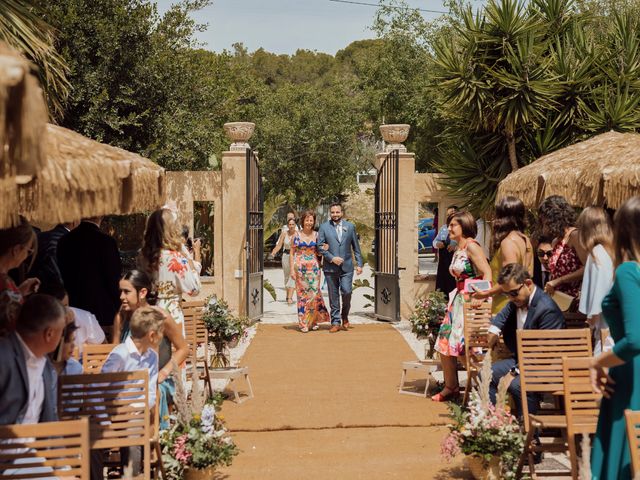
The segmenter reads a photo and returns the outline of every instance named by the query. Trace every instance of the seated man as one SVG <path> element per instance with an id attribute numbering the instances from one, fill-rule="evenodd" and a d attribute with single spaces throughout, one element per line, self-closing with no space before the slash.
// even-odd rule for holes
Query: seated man
<path id="1" fill-rule="evenodd" d="M 514 356 L 494 363 L 492 367 L 492 379 L 490 389 L 491 400 L 495 404 L 498 384 L 501 378 L 508 374 L 514 376 L 507 391 L 512 394 L 519 410 L 521 405 L 521 394 L 519 373 L 518 368 L 516 331 L 520 329 L 561 329 L 565 328 L 564 316 L 554 301 L 540 288 L 536 287 L 526 269 L 521 264 L 511 263 L 503 267 L 499 274 L 498 282 L 503 293 L 511 299 L 504 308 L 492 319 L 492 325 L 489 329 L 489 346 L 494 347 L 497 343 L 501 333 L 505 344 Z M 536 394 L 529 394 L 527 398 L 529 413 L 535 413 L 538 409 L 539 400 Z"/>
<path id="2" fill-rule="evenodd" d="M 0 406 L 0 425 L 33 423 L 57 421 L 57 376 L 47 355 L 55 350 L 60 342 L 66 322 L 64 308 L 60 302 L 51 296 L 40 294 L 33 294 L 26 299 L 17 318 L 16 330 L 0 340 Z"/>

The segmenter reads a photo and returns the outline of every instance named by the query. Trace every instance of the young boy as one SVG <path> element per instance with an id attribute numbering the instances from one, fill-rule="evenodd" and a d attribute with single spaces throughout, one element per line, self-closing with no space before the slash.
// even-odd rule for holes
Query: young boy
<path id="1" fill-rule="evenodd" d="M 155 407 L 158 372 L 158 355 L 156 351 L 163 337 L 164 312 L 154 307 L 140 307 L 133 313 L 130 323 L 131 336 L 123 343 L 116 346 L 109 355 L 102 368 L 102 373 L 145 370 L 149 370 L 149 408 Z"/>
<path id="2" fill-rule="evenodd" d="M 158 371 L 158 355 L 156 351 L 163 337 L 163 329 L 165 314 L 156 307 L 139 307 L 133 314 L 130 321 L 130 335 L 125 342 L 118 345 L 112 350 L 102 368 L 102 373 L 149 370 L 149 409 L 155 408 Z M 127 449 L 121 449 L 121 458 L 123 465 L 128 464 L 133 468 L 129 471 L 125 469 L 125 478 L 131 475 L 137 475 L 141 474 L 142 449 L 138 447 L 131 447 Z"/>

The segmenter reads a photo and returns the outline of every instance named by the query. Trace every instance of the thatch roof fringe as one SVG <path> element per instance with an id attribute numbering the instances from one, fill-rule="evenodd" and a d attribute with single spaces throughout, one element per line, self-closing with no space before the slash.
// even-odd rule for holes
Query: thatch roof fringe
<path id="1" fill-rule="evenodd" d="M 630 133 L 608 132 L 541 157 L 529 165 L 509 174 L 500 184 L 498 188 L 497 199 L 510 195 L 520 197 L 528 207 L 535 208 L 545 197 L 556 194 L 565 196 L 572 205 L 583 207 L 594 205 L 617 208 L 627 199 L 640 193 L 640 134 Z"/>

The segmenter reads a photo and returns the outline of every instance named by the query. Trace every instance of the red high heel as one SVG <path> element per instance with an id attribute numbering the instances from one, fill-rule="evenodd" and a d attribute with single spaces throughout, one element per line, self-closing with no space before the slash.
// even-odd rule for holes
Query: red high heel
<path id="1" fill-rule="evenodd" d="M 442 402 L 455 400 L 460 394 L 460 388 L 458 387 L 453 390 L 449 390 L 449 393 L 443 395 L 443 391 L 448 390 L 446 386 L 442 391 L 432 396 L 430 400 L 437 402 Z"/>

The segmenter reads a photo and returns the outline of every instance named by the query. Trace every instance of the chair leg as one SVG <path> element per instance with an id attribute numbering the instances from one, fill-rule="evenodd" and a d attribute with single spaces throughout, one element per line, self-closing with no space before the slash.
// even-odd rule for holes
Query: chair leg
<path id="1" fill-rule="evenodd" d="M 402 392 L 403 390 L 406 374 L 406 370 L 404 369 L 403 368 L 401 376 L 401 380 L 399 390 L 399 392 Z"/>
<path id="2" fill-rule="evenodd" d="M 566 440 L 568 445 L 569 453 L 569 457 L 571 465 L 572 480 L 578 480 L 578 461 L 576 443 L 576 435 L 572 434 L 570 435 L 566 431 Z"/>
<path id="3" fill-rule="evenodd" d="M 251 383 L 249 379 L 249 375 L 247 374 L 245 374 L 245 380 L 247 384 L 249 392 L 249 395 L 247 399 L 252 398 L 253 398 L 254 394 L 253 392 Z"/>
<path id="4" fill-rule="evenodd" d="M 470 397 L 470 394 L 473 382 L 475 375 L 472 371 L 468 371 L 467 381 L 465 389 L 465 391 L 463 399 L 463 406 L 465 409 L 467 405 Z"/>
<path id="5" fill-rule="evenodd" d="M 159 441 L 155 443 L 156 454 L 157 456 L 157 461 L 158 467 L 157 465 L 156 471 L 159 472 L 159 476 L 164 480 L 168 479 L 167 478 L 162 458 L 162 453 L 160 443 Z"/>
<path id="6" fill-rule="evenodd" d="M 524 448 L 519 460 L 516 472 L 516 478 L 521 478 L 525 460 L 529 455 L 529 451 L 531 443 L 533 439 L 534 427 L 530 425 L 530 428 L 525 439 Z M 531 459 L 530 464 L 531 466 Z"/>
<path id="7" fill-rule="evenodd" d="M 234 394 L 236 404 L 238 404 L 242 403 L 235 384 L 236 379 L 231 379 L 229 386 L 232 390 Z"/>
<path id="8" fill-rule="evenodd" d="M 213 393 L 212 384 L 210 376 L 209 369 L 208 361 L 205 357 L 204 362 L 204 381 L 206 386 L 208 390 L 209 398 L 213 398 Z"/>

